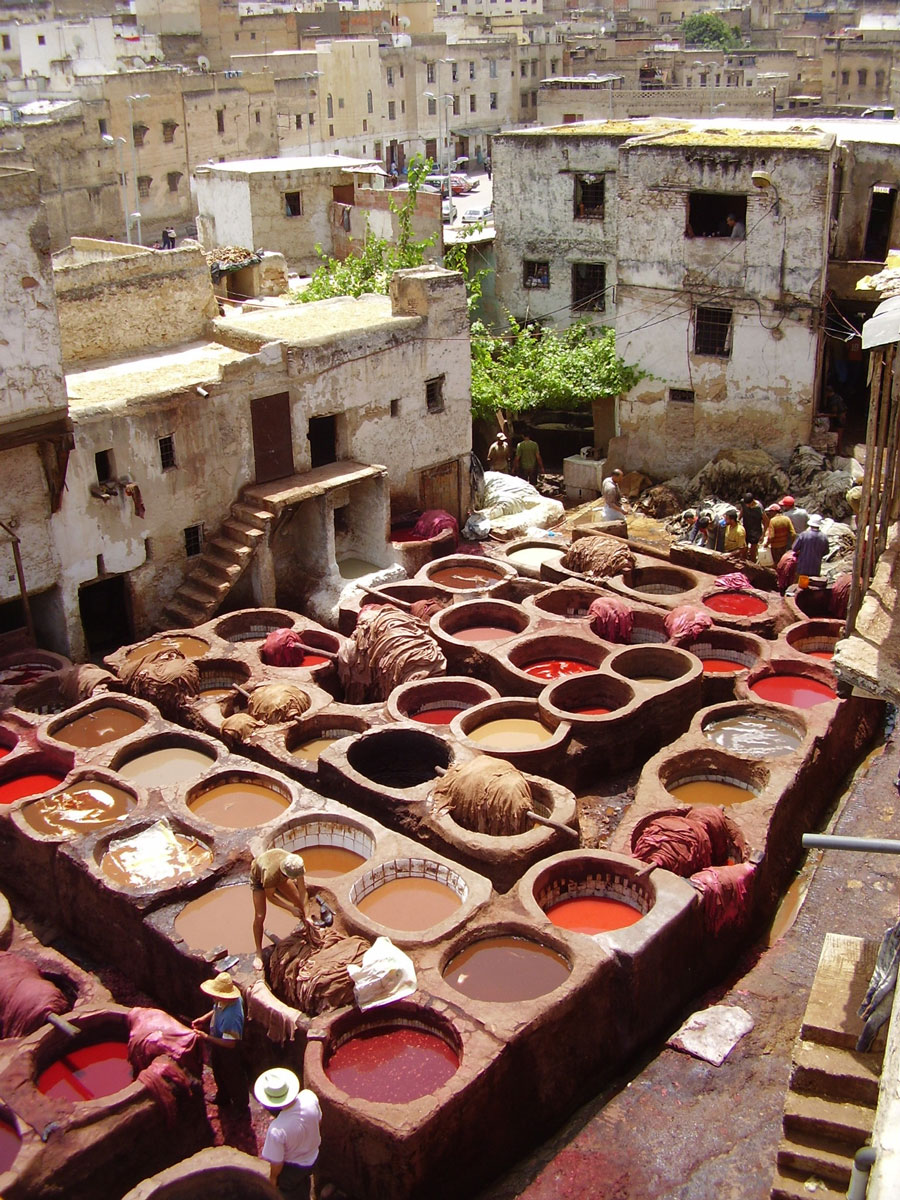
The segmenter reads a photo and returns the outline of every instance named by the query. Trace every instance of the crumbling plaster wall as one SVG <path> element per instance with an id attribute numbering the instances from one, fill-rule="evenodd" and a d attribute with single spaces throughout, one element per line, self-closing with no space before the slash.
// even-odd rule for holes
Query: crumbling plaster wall
<path id="1" fill-rule="evenodd" d="M 833 252 L 833 258 L 843 261 L 862 261 L 871 204 L 873 186 L 880 185 L 897 189 L 900 178 L 900 146 L 877 142 L 855 141 L 842 136 L 841 168 L 841 196 Z M 900 246 L 900 204 L 895 204 L 889 247 Z"/>
<path id="2" fill-rule="evenodd" d="M 229 177 L 199 167 L 194 176 L 195 196 L 198 209 L 197 226 L 199 239 L 206 250 L 227 245 L 254 249 L 254 238 L 248 177 Z"/>
<path id="3" fill-rule="evenodd" d="M 31 444 L 0 452 L 0 519 L 20 537 L 20 551 L 26 588 L 30 592 L 44 591 L 56 582 L 58 567 L 50 526 L 50 508 L 46 481 L 36 445 Z M 12 544 L 5 534 L 0 531 L 0 602 L 19 596 Z"/>
<path id="4" fill-rule="evenodd" d="M 283 254 L 289 266 L 303 274 L 311 274 L 321 262 L 315 250 L 318 244 L 327 255 L 333 253 L 333 238 L 331 222 L 332 189 L 334 185 L 346 185 L 352 183 L 352 177 L 332 168 L 322 172 L 300 172 L 282 171 L 269 174 L 258 173 L 249 175 L 249 201 L 251 209 L 254 246 L 278 251 Z M 289 191 L 301 192 L 302 214 L 295 216 L 287 215 L 284 196 Z"/>

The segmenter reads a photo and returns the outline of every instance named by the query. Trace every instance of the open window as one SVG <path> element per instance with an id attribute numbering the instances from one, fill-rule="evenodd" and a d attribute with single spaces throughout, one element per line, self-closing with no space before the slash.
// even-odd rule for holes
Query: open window
<path id="1" fill-rule="evenodd" d="M 580 262 L 572 264 L 572 308 L 578 311 L 604 311 L 606 290 L 605 275 L 605 263 Z"/>
<path id="2" fill-rule="evenodd" d="M 523 260 L 523 287 L 528 288 L 535 288 L 546 289 L 550 287 L 549 272 L 549 261 L 529 260 Z"/>
<path id="3" fill-rule="evenodd" d="M 600 219 L 604 218 L 605 200 L 605 183 L 603 175 L 595 174 L 581 174 L 574 177 L 574 218 L 579 219 Z"/>
<path id="4" fill-rule="evenodd" d="M 732 310 L 728 308 L 696 307 L 695 317 L 694 354 L 730 358 L 732 341 Z"/>
<path id="5" fill-rule="evenodd" d="M 897 193 L 897 189 L 888 185 L 879 184 L 872 188 L 869 214 L 862 257 L 866 261 L 884 262 L 891 243 L 891 232 Z"/>
<path id="6" fill-rule="evenodd" d="M 302 200 L 300 191 L 288 191 L 284 193 L 285 211 L 285 215 L 289 217 L 298 216 L 302 215 Z"/>
<path id="7" fill-rule="evenodd" d="M 734 226 L 728 221 L 729 215 L 744 228 L 746 227 L 747 197 L 743 194 L 691 192 L 688 197 L 687 213 L 685 235 L 689 237 L 706 238 L 731 238 Z"/>

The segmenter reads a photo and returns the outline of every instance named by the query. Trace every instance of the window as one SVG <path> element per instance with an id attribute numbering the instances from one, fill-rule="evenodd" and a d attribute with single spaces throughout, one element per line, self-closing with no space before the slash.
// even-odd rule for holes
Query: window
<path id="1" fill-rule="evenodd" d="M 203 538 L 203 527 L 201 523 L 187 527 L 183 530 L 185 547 L 185 553 L 187 557 L 193 557 L 197 556 L 202 552 Z"/>
<path id="2" fill-rule="evenodd" d="M 458 65 L 455 61 L 451 63 L 451 78 L 452 82 L 458 82 Z"/>
<path id="3" fill-rule="evenodd" d="M 575 263 L 572 267 L 572 307 L 579 311 L 605 311 L 605 264 L 597 263 Z"/>
<path id="4" fill-rule="evenodd" d="M 492 59 L 493 60 L 489 60 L 489 77 L 493 79 L 497 77 L 497 61 Z"/>
<path id="5" fill-rule="evenodd" d="M 698 355 L 706 355 L 718 357 L 731 357 L 731 334 L 732 310 L 723 308 L 708 308 L 698 307 L 695 312 L 695 324 L 694 353 Z"/>
<path id="6" fill-rule="evenodd" d="M 394 73 L 392 67 L 388 67 L 386 70 L 386 81 L 388 86 L 394 86 Z"/>
<path id="7" fill-rule="evenodd" d="M 289 217 L 302 215 L 302 201 L 300 191 L 289 191 L 284 193 L 285 209 L 285 215 Z"/>
<path id="8" fill-rule="evenodd" d="M 491 110 L 496 110 L 498 107 L 498 94 L 495 92 L 490 92 L 490 101 L 489 106 Z"/>
<path id="9" fill-rule="evenodd" d="M 2 34 L 2 50 L 7 51 L 11 49 L 11 38 L 9 34 Z"/>
<path id="10" fill-rule="evenodd" d="M 333 124 L 329 124 L 328 129 L 328 136 L 330 137 L 334 137 L 334 126 Z"/>
<path id="11" fill-rule="evenodd" d="M 165 120 L 162 124 L 163 143 L 173 143 L 175 138 L 175 133 L 179 125 L 174 120 Z"/>
<path id="12" fill-rule="evenodd" d="M 520 108 L 527 108 L 529 99 L 529 92 L 525 91 L 520 92 Z"/>
<path id="13" fill-rule="evenodd" d="M 329 119 L 333 118 L 334 110 L 333 99 L 332 94 L 328 94 L 326 98 L 326 114 Z"/>
<path id="14" fill-rule="evenodd" d="M 252 41 L 256 40 L 256 32 L 251 32 L 250 35 L 250 40 Z"/>
<path id="15" fill-rule="evenodd" d="M 530 101 L 533 108 L 537 108 L 537 91 L 532 91 L 530 94 Z"/>
<path id="16" fill-rule="evenodd" d="M 841 75 L 841 84 L 844 86 L 848 86 L 850 81 L 850 70 L 842 70 Z"/>
<path id="17" fill-rule="evenodd" d="M 469 61 L 468 65 L 469 77 L 470 80 L 476 80 L 476 65 L 475 61 Z"/>
<path id="18" fill-rule="evenodd" d="M 669 388 L 669 401 L 672 403 L 680 403 L 693 404 L 695 401 L 695 394 L 693 390 L 687 389 Z"/>
<path id="19" fill-rule="evenodd" d="M 216 109 L 216 114 L 217 132 L 220 134 L 224 134 L 225 130 L 225 111 L 223 107 L 222 109 Z"/>
<path id="20" fill-rule="evenodd" d="M 538 63 L 536 60 L 531 62 L 530 67 L 530 73 L 531 77 L 536 77 L 538 73 Z"/>
<path id="21" fill-rule="evenodd" d="M 405 99 L 401 101 L 401 114 L 405 114 Z"/>
<path id="22" fill-rule="evenodd" d="M 140 198 L 148 198 L 150 194 L 150 190 L 152 181 L 152 177 L 144 176 L 137 176 L 138 194 Z"/>
<path id="23" fill-rule="evenodd" d="M 733 226 L 728 221 L 729 216 L 734 217 L 735 221 L 746 227 L 747 197 L 742 194 L 726 194 L 707 192 L 692 192 L 688 197 L 685 236 L 699 238 L 731 238 Z"/>
<path id="24" fill-rule="evenodd" d="M 256 110 L 254 115 L 255 117 L 255 122 L 258 126 L 261 122 L 261 114 L 259 110 Z"/>
<path id="25" fill-rule="evenodd" d="M 395 398 L 390 400 L 390 415 L 392 418 L 400 416 L 400 398 Z"/>
<path id="26" fill-rule="evenodd" d="M 295 114 L 295 129 L 300 131 L 303 127 L 302 122 L 302 114 Z"/>
<path id="27" fill-rule="evenodd" d="M 429 97 L 427 101 L 427 111 L 428 115 L 432 116 L 436 115 L 437 109 L 437 101 L 435 97 Z"/>
<path id="28" fill-rule="evenodd" d="M 371 90 L 368 90 L 367 95 L 367 112 L 372 115 L 373 112 L 373 94 Z"/>
<path id="29" fill-rule="evenodd" d="M 339 110 L 344 110 L 345 102 L 343 97 L 338 97 L 338 106 Z"/>
<path id="30" fill-rule="evenodd" d="M 174 440 L 174 435 L 164 435 L 158 439 L 158 443 L 161 469 L 164 471 L 174 468 L 176 464 Z"/>
<path id="31" fill-rule="evenodd" d="M 98 484 L 113 482 L 115 478 L 115 473 L 113 457 L 113 450 L 110 448 L 95 453 L 95 465 Z"/>
<path id="32" fill-rule="evenodd" d="M 98 126 L 101 137 L 104 137 L 108 135 L 108 124 L 106 118 L 98 119 Z"/>
<path id="33" fill-rule="evenodd" d="M 881 88 L 884 86 L 885 78 L 885 72 L 882 68 L 875 71 L 875 84 L 877 88 Z"/>
<path id="34" fill-rule="evenodd" d="M 132 128 L 134 147 L 139 148 L 144 145 L 145 136 L 148 131 L 148 126 L 141 124 L 135 124 Z"/>
<path id="35" fill-rule="evenodd" d="M 171 193 L 177 193 L 178 191 L 182 174 L 181 172 L 169 172 L 167 175 L 167 179 L 168 191 Z"/>
<path id="36" fill-rule="evenodd" d="M 315 125 L 315 113 L 310 111 L 307 115 L 308 124 L 310 127 Z"/>
<path id="37" fill-rule="evenodd" d="M 426 391 L 426 407 L 428 413 L 439 413 L 444 411 L 444 402 L 443 391 L 444 375 L 427 380 L 425 385 Z"/>
<path id="38" fill-rule="evenodd" d="M 362 122 L 362 132 L 368 132 L 368 123 L 365 118 Z M 363 148 L 362 154 L 365 155 L 365 148 Z"/>
<path id="39" fill-rule="evenodd" d="M 452 111 L 453 116 L 460 116 L 460 99 L 458 95 L 453 95 Z"/>
<path id="40" fill-rule="evenodd" d="M 436 72 L 435 67 L 435 63 L 431 62 L 426 64 L 426 79 L 429 84 L 435 83 L 435 76 Z"/>
<path id="41" fill-rule="evenodd" d="M 388 119 L 393 122 L 396 118 L 396 105 L 395 101 L 388 101 Z"/>
<path id="42" fill-rule="evenodd" d="M 477 102 L 475 93 L 470 93 L 469 98 L 469 111 L 473 113 L 477 111 Z"/>
<path id="43" fill-rule="evenodd" d="M 520 77 L 525 78 L 527 77 L 528 69 L 528 64 L 523 61 L 520 65 Z"/>
<path id="44" fill-rule="evenodd" d="M 574 218 L 579 219 L 603 219 L 605 209 L 605 180 L 603 175 L 586 174 L 575 176 L 574 187 Z"/>
<path id="45" fill-rule="evenodd" d="M 549 261 L 523 260 L 523 287 L 528 288 L 536 288 L 545 289 L 549 288 Z"/>
<path id="46" fill-rule="evenodd" d="M 37 40 L 39 45 L 43 47 L 46 43 L 45 35 L 38 35 Z"/>
<path id="47" fill-rule="evenodd" d="M 866 69 L 861 69 L 857 71 L 858 77 L 858 87 L 865 87 L 867 84 L 867 79 L 868 73 Z"/>

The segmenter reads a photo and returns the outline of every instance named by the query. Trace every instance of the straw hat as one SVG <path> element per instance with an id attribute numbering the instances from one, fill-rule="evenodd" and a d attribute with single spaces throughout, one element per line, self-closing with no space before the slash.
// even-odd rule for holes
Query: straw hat
<path id="1" fill-rule="evenodd" d="M 239 999 L 241 995 L 229 972 L 221 972 L 212 979 L 205 980 L 200 983 L 200 990 L 209 996 L 217 1000 L 232 1000 Z"/>
<path id="2" fill-rule="evenodd" d="M 282 874 L 287 877 L 292 878 L 302 876 L 305 872 L 305 865 L 302 857 L 296 854 L 290 853 L 284 858 L 280 868 Z"/>
<path id="3" fill-rule="evenodd" d="M 289 1069 L 276 1067 L 263 1072 L 254 1083 L 254 1094 L 259 1103 L 268 1108 L 283 1108 L 293 1102 L 300 1090 L 300 1082 L 296 1074 Z"/>

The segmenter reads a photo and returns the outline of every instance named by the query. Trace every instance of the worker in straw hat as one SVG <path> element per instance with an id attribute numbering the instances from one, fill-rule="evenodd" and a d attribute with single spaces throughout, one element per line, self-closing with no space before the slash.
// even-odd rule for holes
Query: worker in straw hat
<path id="1" fill-rule="evenodd" d="M 299 855 L 277 848 L 264 851 L 252 861 L 250 873 L 250 883 L 254 907 L 253 931 L 255 950 L 254 967 L 258 970 L 262 969 L 261 953 L 267 903 L 271 902 L 296 916 L 299 921 L 307 922 L 307 895 L 304 862 Z"/>
<path id="2" fill-rule="evenodd" d="M 259 1103 L 276 1114 L 268 1129 L 261 1156 L 269 1165 L 269 1178 L 283 1196 L 293 1200 L 309 1200 L 313 1169 L 319 1153 L 321 1110 L 317 1096 L 310 1089 L 301 1089 L 297 1075 L 290 1069 L 275 1067 L 263 1072 L 254 1084 L 254 1093 Z"/>
<path id="3" fill-rule="evenodd" d="M 249 1089 L 243 1065 L 240 1048 L 244 1029 L 244 1012 L 241 994 L 228 972 L 221 972 L 213 978 L 200 983 L 200 990 L 214 1001 L 213 1009 L 192 1021 L 192 1028 L 209 1047 L 210 1063 L 218 1091 L 214 1099 L 217 1104 L 245 1108 L 249 1100 Z"/>

